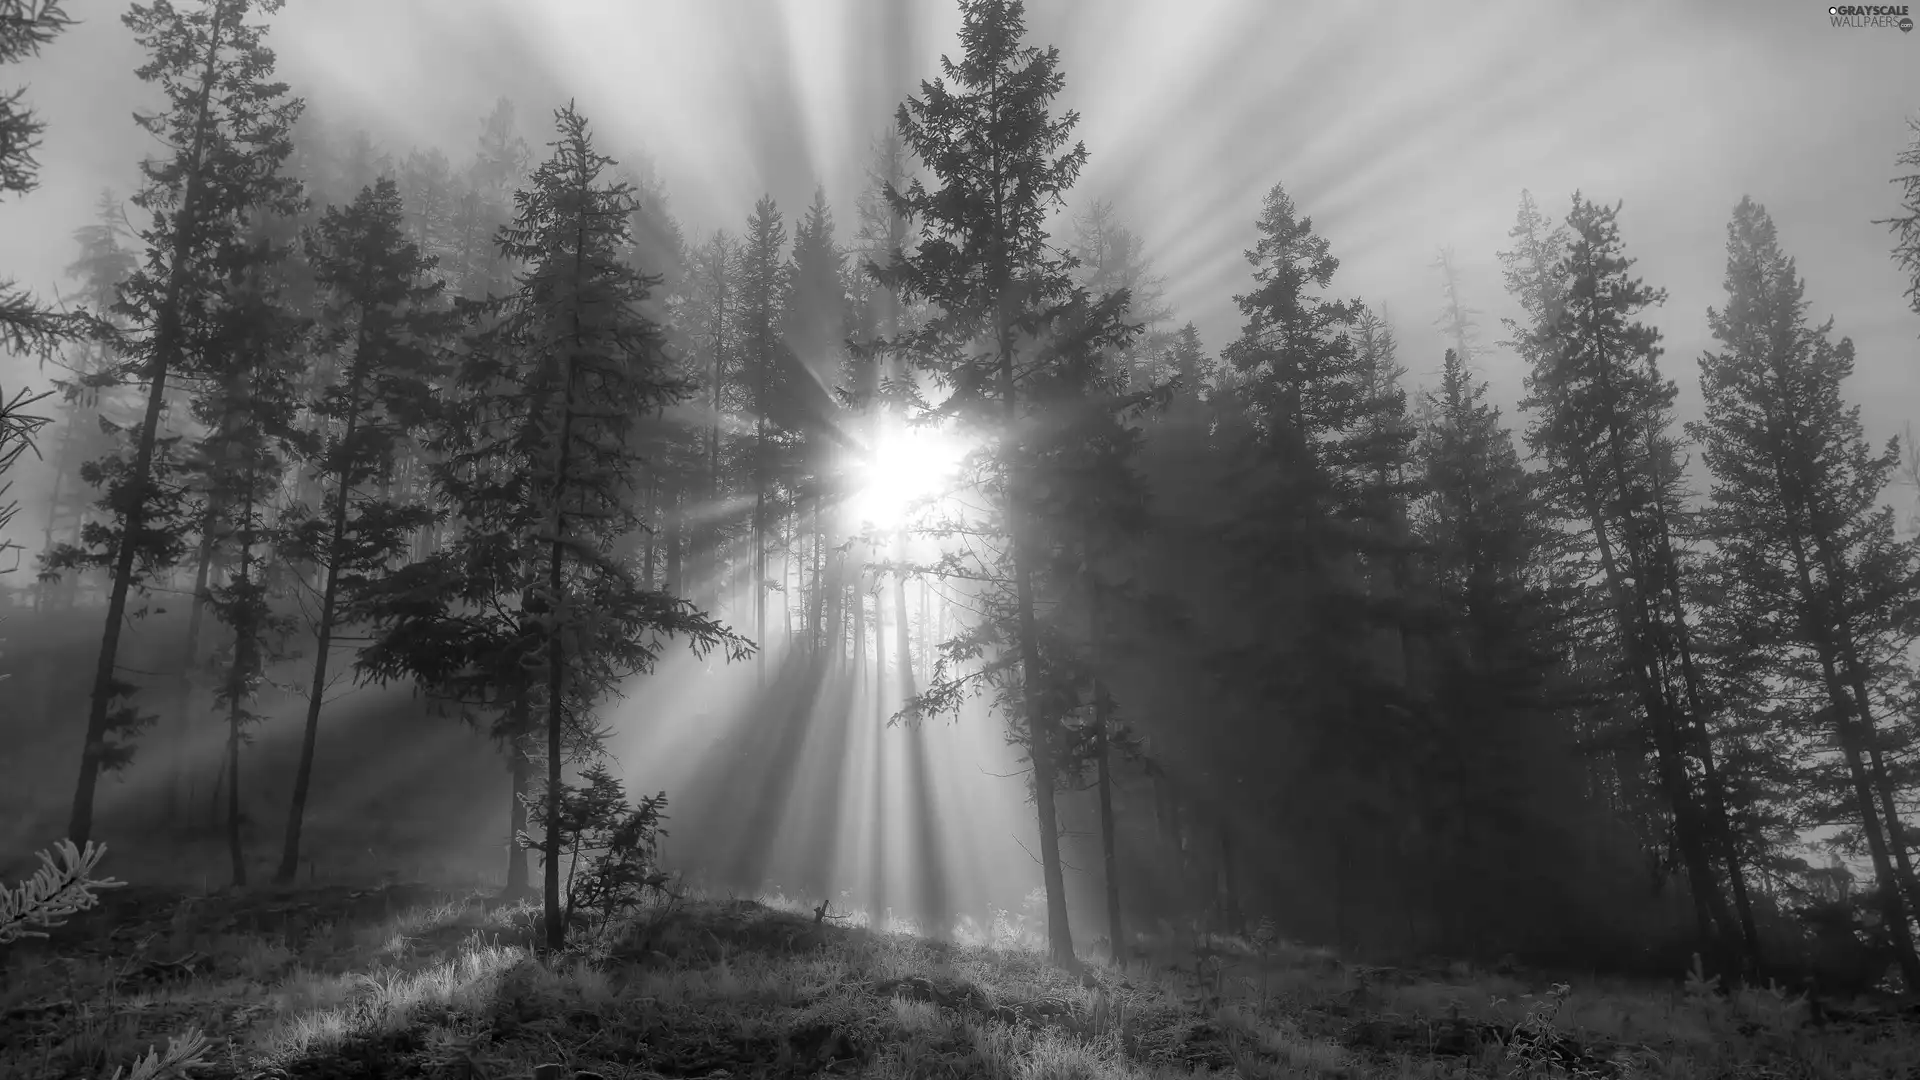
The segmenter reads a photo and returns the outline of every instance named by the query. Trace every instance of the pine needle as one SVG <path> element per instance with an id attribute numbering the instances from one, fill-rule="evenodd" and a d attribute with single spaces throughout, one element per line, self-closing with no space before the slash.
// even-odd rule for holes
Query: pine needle
<path id="1" fill-rule="evenodd" d="M 96 879 L 91 875 L 106 852 L 106 846 L 89 841 L 83 852 L 69 840 L 61 840 L 52 850 L 36 853 L 43 865 L 31 878 L 14 888 L 0 889 L 0 946 L 27 937 L 47 937 L 43 929 L 61 926 L 69 916 L 94 907 L 98 901 L 95 890 L 124 886 L 124 882 L 113 879 Z"/>

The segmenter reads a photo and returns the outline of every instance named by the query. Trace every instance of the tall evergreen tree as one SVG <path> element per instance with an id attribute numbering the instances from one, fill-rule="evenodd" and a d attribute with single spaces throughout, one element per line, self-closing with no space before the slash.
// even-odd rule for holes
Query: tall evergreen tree
<path id="1" fill-rule="evenodd" d="M 1163 377 L 1161 354 L 1170 342 L 1161 328 L 1173 315 L 1164 299 L 1165 280 L 1154 274 L 1141 237 L 1121 222 L 1110 201 L 1098 199 L 1073 220 L 1073 235 L 1069 250 L 1080 263 L 1079 281 L 1095 296 L 1125 291 L 1129 298 L 1125 317 L 1143 327 L 1143 332 L 1131 348 L 1113 358 L 1132 382 L 1149 384 Z"/>
<path id="2" fill-rule="evenodd" d="M 513 213 L 512 199 L 516 186 L 525 179 L 533 157 L 532 149 L 518 133 L 515 105 L 502 97 L 481 121 L 475 155 L 466 168 L 450 222 L 454 246 L 445 271 L 454 294 L 476 301 L 511 287 L 512 264 L 494 242 L 497 229 L 507 224 Z"/>
<path id="3" fill-rule="evenodd" d="M 1764 207 L 1743 198 L 1728 228 L 1725 308 L 1708 312 L 1717 348 L 1699 360 L 1706 418 L 1691 425 L 1713 478 L 1707 521 L 1723 567 L 1717 601 L 1766 665 L 1752 674 L 1773 685 L 1805 687 L 1826 705 L 1796 722 L 1809 728 L 1809 747 L 1828 742 L 1839 749 L 1837 764 L 1813 764 L 1808 785 L 1846 810 L 1864 839 L 1876 874 L 1882 921 L 1909 985 L 1920 985 L 1911 918 L 1920 898 L 1894 768 L 1914 751 L 1912 726 L 1886 723 L 1909 670 L 1905 645 L 1920 635 L 1920 541 L 1898 537 L 1894 510 L 1882 501 L 1901 456 L 1897 438 L 1877 453 L 1866 443 L 1857 407 L 1846 404 L 1842 388 L 1855 363 L 1851 340 L 1832 341 L 1832 323 L 1809 325 L 1803 283 Z"/>
<path id="4" fill-rule="evenodd" d="M 47 308 L 9 281 L 0 280 L 0 346 L 17 353 L 33 352 L 48 353 L 61 342 L 79 334 L 83 325 L 72 317 Z M 24 104 L 25 87 L 0 94 L 0 195 L 22 195 L 36 188 L 38 164 L 34 157 L 45 124 Z M 65 13 L 62 0 L 0 0 L 0 68 L 35 56 L 75 21 Z"/>
<path id="5" fill-rule="evenodd" d="M 996 512 L 1008 538 L 1007 593 L 995 642 L 1018 666 L 1017 695 L 1006 700 L 1023 723 L 1038 819 L 1052 957 L 1059 963 L 1073 963 L 1055 797 L 1064 700 L 1043 660 L 1035 580 L 1045 553 L 1059 538 L 1040 534 L 1033 519 L 1042 496 L 1033 483 L 1046 403 L 1074 394 L 1062 373 L 1080 374 L 1077 357 L 1126 344 L 1130 334 L 1115 303 L 1091 305 L 1073 281 L 1073 263 L 1055 253 L 1043 226 L 1087 160 L 1084 145 L 1066 146 L 1078 114 L 1052 115 L 1049 106 L 1065 85 L 1056 50 L 1025 45 L 1024 6 L 1016 0 L 962 0 L 961 61 L 942 57 L 943 78 L 921 85 L 921 97 L 907 99 L 896 114 L 900 137 L 940 186 L 931 190 L 920 179 L 887 194 L 894 211 L 919 226 L 919 246 L 880 270 L 881 283 L 932 303 L 939 312 L 906 337 L 885 343 L 949 392 L 937 410 L 990 441 Z"/>
<path id="6" fill-rule="evenodd" d="M 120 488 L 111 491 L 115 519 L 102 554 L 110 559 L 110 590 L 68 836 L 82 845 L 92 833 L 94 792 L 101 769 L 126 761 L 126 747 L 116 740 L 143 722 L 135 707 L 123 702 L 135 688 L 119 676 L 119 648 L 130 593 L 151 569 L 177 559 L 178 540 L 157 519 L 155 463 L 162 449 L 159 431 L 169 376 L 190 371 L 212 330 L 206 313 L 220 305 L 231 258 L 250 247 L 245 225 L 250 215 L 298 210 L 300 184 L 279 171 L 291 148 L 288 133 L 302 103 L 285 97 L 286 86 L 270 82 L 274 55 L 263 45 L 265 28 L 244 20 L 251 11 L 276 12 L 281 0 L 211 0 L 206 6 L 184 12 L 167 3 L 135 4 L 123 20 L 152 58 L 136 73 L 166 91 L 167 111 L 135 116 L 141 128 L 161 140 L 171 153 L 141 162 L 144 185 L 133 201 L 151 217 L 141 236 L 147 246 L 146 261 L 123 288 L 119 312 L 131 326 L 123 339 L 132 374 L 148 388 L 147 405 Z"/>
<path id="7" fill-rule="evenodd" d="M 279 522 L 283 548 L 297 560 L 321 568 L 322 580 L 314 622 L 314 654 L 303 735 L 276 882 L 290 882 L 298 870 L 301 830 L 339 617 L 356 610 L 371 578 L 382 574 L 407 553 L 410 534 L 433 518 L 431 507 L 394 498 L 391 485 L 402 445 L 428 422 L 444 364 L 441 355 L 452 316 L 440 299 L 445 283 L 427 278 L 436 264 L 408 235 L 402 198 L 394 180 L 380 179 L 345 208 L 331 208 L 303 240 L 325 298 L 314 347 L 339 357 L 340 378 L 308 406 L 317 425 L 303 441 L 306 460 L 321 479 L 322 506 L 296 508 Z"/>
<path id="8" fill-rule="evenodd" d="M 1920 120 L 1911 120 L 1908 124 L 1914 138 L 1896 157 L 1897 167 L 1914 170 L 1897 176 L 1892 181 L 1901 188 L 1900 212 L 1893 217 L 1877 223 L 1888 225 L 1896 237 L 1892 253 L 1894 260 L 1910 278 L 1906 294 L 1913 310 L 1920 314 Z"/>
<path id="9" fill-rule="evenodd" d="M 1257 224 L 1259 242 L 1246 256 L 1254 268 L 1254 289 L 1235 298 L 1247 320 L 1240 338 L 1225 351 L 1234 375 L 1222 394 L 1216 434 L 1224 459 L 1222 542 L 1233 561 L 1238 587 L 1260 598 L 1221 623 L 1218 665 L 1240 704 L 1229 732 L 1290 761 L 1284 783 L 1261 785 L 1276 796 L 1247 808 L 1258 821 L 1319 823 L 1319 838 L 1300 837 L 1306 859 L 1324 860 L 1344 898 L 1391 862 L 1369 853 L 1392 815 L 1403 811 L 1390 794 L 1411 763 L 1376 748 L 1410 743 L 1412 718 L 1399 677 L 1400 660 L 1383 661 L 1379 641 L 1396 624 L 1398 601 L 1375 594 L 1373 562 L 1392 553 L 1403 502 L 1395 487 L 1411 435 L 1381 326 L 1366 324 L 1360 302 L 1327 297 L 1340 262 L 1280 184 L 1267 193 Z M 1230 832 L 1220 834 L 1227 919 L 1240 918 Z M 1287 701 L 1284 719 L 1264 732 L 1252 729 L 1262 701 Z M 1237 783 L 1254 781 L 1245 767 L 1230 759 L 1215 764 Z M 1334 904 L 1336 936 L 1347 938 L 1347 904 Z"/>
<path id="10" fill-rule="evenodd" d="M 1553 847 L 1552 819 L 1545 816 L 1567 742 L 1553 738 L 1558 712 L 1572 699 L 1559 664 L 1565 645 L 1556 612 L 1560 602 L 1548 569 L 1554 539 L 1538 512 L 1533 481 L 1521 465 L 1511 433 L 1458 352 L 1450 348 L 1443 359 L 1440 387 L 1431 395 L 1415 458 L 1422 489 L 1413 512 L 1422 547 L 1422 586 L 1436 608 L 1424 637 L 1435 649 L 1433 766 L 1423 784 L 1422 870 L 1428 877 L 1431 905 L 1449 949 L 1478 953 L 1518 921 L 1533 924 L 1543 903 L 1561 904 L 1561 898 L 1542 894 L 1541 854 Z M 1492 881 L 1504 902 L 1490 905 L 1475 887 Z"/>
<path id="11" fill-rule="evenodd" d="M 224 711 L 226 724 L 226 832 L 234 886 L 247 884 L 241 820 L 240 753 L 251 727 L 263 718 L 251 708 L 272 664 L 281 659 L 292 624 L 277 602 L 283 598 L 287 570 L 271 547 L 270 503 L 283 481 L 297 405 L 294 388 L 302 321 L 285 307 L 275 270 L 286 253 L 257 225 L 244 245 L 226 251 L 227 283 L 221 307 L 194 365 L 202 382 L 193 400 L 193 413 L 206 433 L 193 447 L 205 478 L 208 512 L 203 519 L 216 557 L 227 567 L 226 579 L 208 592 L 208 608 L 234 635 L 219 655 L 213 705 Z"/>
<path id="12" fill-rule="evenodd" d="M 1441 271 L 1443 287 L 1443 309 L 1435 322 L 1453 348 L 1460 363 L 1470 372 L 1475 369 L 1475 362 L 1481 348 L 1478 323 L 1475 317 L 1482 313 L 1467 305 L 1462 296 L 1462 289 L 1452 250 L 1443 248 L 1433 266 Z"/>
<path id="13" fill-rule="evenodd" d="M 82 465 L 112 451 L 112 437 L 102 429 L 101 420 L 125 426 L 127 408 L 117 391 L 111 335 L 91 335 L 71 343 L 53 362 L 67 374 L 52 379 L 60 399 L 57 441 L 51 459 L 52 472 L 41 558 L 42 577 L 38 602 L 44 610 L 51 604 L 57 584 L 62 604 L 72 606 L 78 588 L 72 575 L 63 582 L 50 564 L 57 542 L 77 549 L 91 509 L 80 473 Z M 77 299 L 105 326 L 119 332 L 118 320 L 112 313 L 120 287 L 138 266 L 135 254 L 125 243 L 129 235 L 120 201 L 106 190 L 97 201 L 95 222 L 75 231 L 73 238 L 81 250 L 66 268 L 67 277 L 78 284 Z"/>
<path id="14" fill-rule="evenodd" d="M 1536 321 L 1516 337 L 1532 365 L 1523 406 L 1536 414 L 1526 439 L 1548 466 L 1545 494 L 1560 520 L 1583 533 L 1615 635 L 1627 682 L 1652 745 L 1655 769 L 1691 890 L 1700 932 L 1718 958 L 1730 960 L 1740 955 L 1740 933 L 1749 959 L 1758 945 L 1727 815 L 1693 653 L 1674 526 L 1680 512 L 1675 444 L 1668 430 L 1676 387 L 1658 372 L 1659 331 L 1635 319 L 1644 308 L 1662 302 L 1665 294 L 1631 277 L 1617 223 L 1617 209 L 1592 204 L 1576 193 L 1563 235 L 1552 229 L 1524 195 L 1514 251 L 1505 255 L 1509 287 Z M 1726 900 L 1729 883 L 1740 915 L 1738 926 Z"/>
<path id="15" fill-rule="evenodd" d="M 639 309 L 656 280 L 640 276 L 622 257 L 631 240 L 632 189 L 600 179 L 612 160 L 595 152 L 585 120 L 570 105 L 557 112 L 554 152 L 516 197 L 516 221 L 501 232 L 501 253 L 530 267 L 505 305 L 502 320 L 479 339 L 465 379 L 487 403 L 480 452 L 508 458 L 527 476 L 523 494 L 535 525 L 516 545 L 530 572 L 525 605 L 545 683 L 547 766 L 544 860 L 547 942 L 556 951 L 565 941 L 560 905 L 562 731 L 629 674 L 652 670 L 665 636 L 684 636 L 698 651 L 724 646 L 731 657 L 745 655 L 750 647 L 683 599 L 643 588 L 630 562 L 611 554 L 614 543 L 638 526 L 633 487 L 641 463 L 632 444 L 633 418 L 683 400 L 692 390 L 672 369 L 661 349 L 661 332 Z"/>
<path id="16" fill-rule="evenodd" d="M 751 424 L 751 443 L 746 454 L 747 473 L 753 492 L 748 571 L 750 575 L 753 631 L 760 648 L 755 659 L 762 684 L 766 679 L 767 611 L 769 536 L 774 519 L 779 446 L 782 440 L 776 416 L 790 366 L 782 321 L 788 306 L 789 283 L 784 255 L 786 236 L 781 215 L 772 197 L 762 196 L 746 224 L 739 263 L 740 361 L 745 413 Z"/>

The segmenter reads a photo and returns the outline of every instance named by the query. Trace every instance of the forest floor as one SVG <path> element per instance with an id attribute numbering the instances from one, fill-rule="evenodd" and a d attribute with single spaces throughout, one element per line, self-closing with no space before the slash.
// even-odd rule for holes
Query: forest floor
<path id="1" fill-rule="evenodd" d="M 189 895 L 131 886 L 103 893 L 101 907 L 0 955 L 0 1077 L 106 1079 L 170 1037 L 198 1028 L 212 1044 L 195 1077 L 530 1079 L 543 1063 L 611 1078 L 864 1076 L 894 1078 L 1349 1077 L 1920 1077 L 1920 1017 L 1864 1007 L 1815 1026 L 1803 1001 L 1763 991 L 1724 996 L 1682 987 L 1636 989 L 1594 981 L 1557 996 L 1548 981 L 1465 970 L 1419 972 L 1350 966 L 1319 950 L 1229 942 L 1122 971 L 1095 965 L 1069 974 L 1027 948 L 946 945 L 821 921 L 801 904 L 708 898 L 660 904 L 548 965 L 536 960 L 532 908 L 487 905 L 477 893 L 388 884 Z"/>

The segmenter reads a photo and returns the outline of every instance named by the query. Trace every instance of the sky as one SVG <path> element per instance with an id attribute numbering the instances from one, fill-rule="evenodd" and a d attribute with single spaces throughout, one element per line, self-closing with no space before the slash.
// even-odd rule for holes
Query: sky
<path id="1" fill-rule="evenodd" d="M 1805 278 L 1815 318 L 1833 317 L 1860 350 L 1851 393 L 1876 441 L 1920 417 L 1920 328 L 1880 219 L 1896 209 L 1895 160 L 1920 112 L 1920 33 L 1832 27 L 1825 5 L 1799 0 L 1661 2 L 1246 0 L 1030 0 L 1030 40 L 1057 46 L 1090 160 L 1073 199 L 1107 198 L 1143 240 L 1174 306 L 1216 351 L 1241 325 L 1231 296 L 1247 290 L 1254 221 L 1266 190 L 1282 182 L 1342 262 L 1334 290 L 1385 309 L 1414 382 L 1431 381 L 1442 353 L 1436 251 L 1448 246 L 1491 343 L 1514 308 L 1501 289 L 1497 259 L 1525 188 L 1558 220 L 1576 188 L 1598 202 L 1625 201 L 1620 223 L 1639 274 L 1670 296 L 1649 318 L 1663 330 L 1684 416 L 1697 410 L 1696 359 L 1710 344 L 1705 309 L 1721 301 L 1726 220 L 1743 194 L 1769 207 Z M 458 163 L 470 155 L 479 119 L 501 95 L 517 102 L 525 135 L 538 147 L 552 109 L 574 98 L 611 154 L 653 162 L 689 235 L 740 226 L 758 194 L 771 192 L 792 217 L 822 185 L 846 235 L 871 140 L 890 124 L 893 108 L 957 48 L 958 8 L 942 0 L 290 0 L 272 22 L 280 76 L 327 121 L 365 129 L 391 150 L 439 145 Z M 153 99 L 131 73 L 141 58 L 114 1 L 68 0 L 79 24 L 35 60 L 0 74 L 0 88 L 24 83 L 47 126 L 39 191 L 0 205 L 0 275 L 51 292 L 102 187 L 128 192 L 146 142 L 129 115 Z M 1494 349 L 1480 361 L 1500 403 L 1519 399 L 1521 373 L 1512 357 Z M 0 357 L 0 388 L 43 379 L 29 366 Z"/>

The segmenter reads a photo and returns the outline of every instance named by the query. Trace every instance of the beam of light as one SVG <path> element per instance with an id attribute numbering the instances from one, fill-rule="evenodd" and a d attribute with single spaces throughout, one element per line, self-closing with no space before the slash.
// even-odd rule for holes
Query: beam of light
<path id="1" fill-rule="evenodd" d="M 889 583 L 861 573 L 858 556 L 849 554 L 841 584 L 868 604 L 860 628 L 865 643 L 848 642 L 850 611 L 816 644 L 810 635 L 770 634 L 767 681 L 762 685 L 749 665 L 704 664 L 668 657 L 653 674 L 635 680 L 602 715 L 615 734 L 609 747 L 634 793 L 667 790 L 671 805 L 666 856 L 694 885 L 739 896 L 773 892 L 810 908 L 822 903 L 864 925 L 950 937 L 992 922 L 994 907 L 1017 907 L 1040 879 L 1030 854 L 1038 849 L 1023 772 L 999 722 L 978 702 L 969 703 L 959 717 L 909 726 L 890 721 L 924 677 L 925 630 L 933 626 L 938 593 L 906 592 L 909 656 L 899 655 L 900 610 Z M 961 448 L 939 436 L 927 441 L 937 462 L 957 459 Z M 688 582 L 691 592 L 710 591 L 718 583 Z M 804 610 L 808 599 L 792 595 L 786 602 Z"/>

